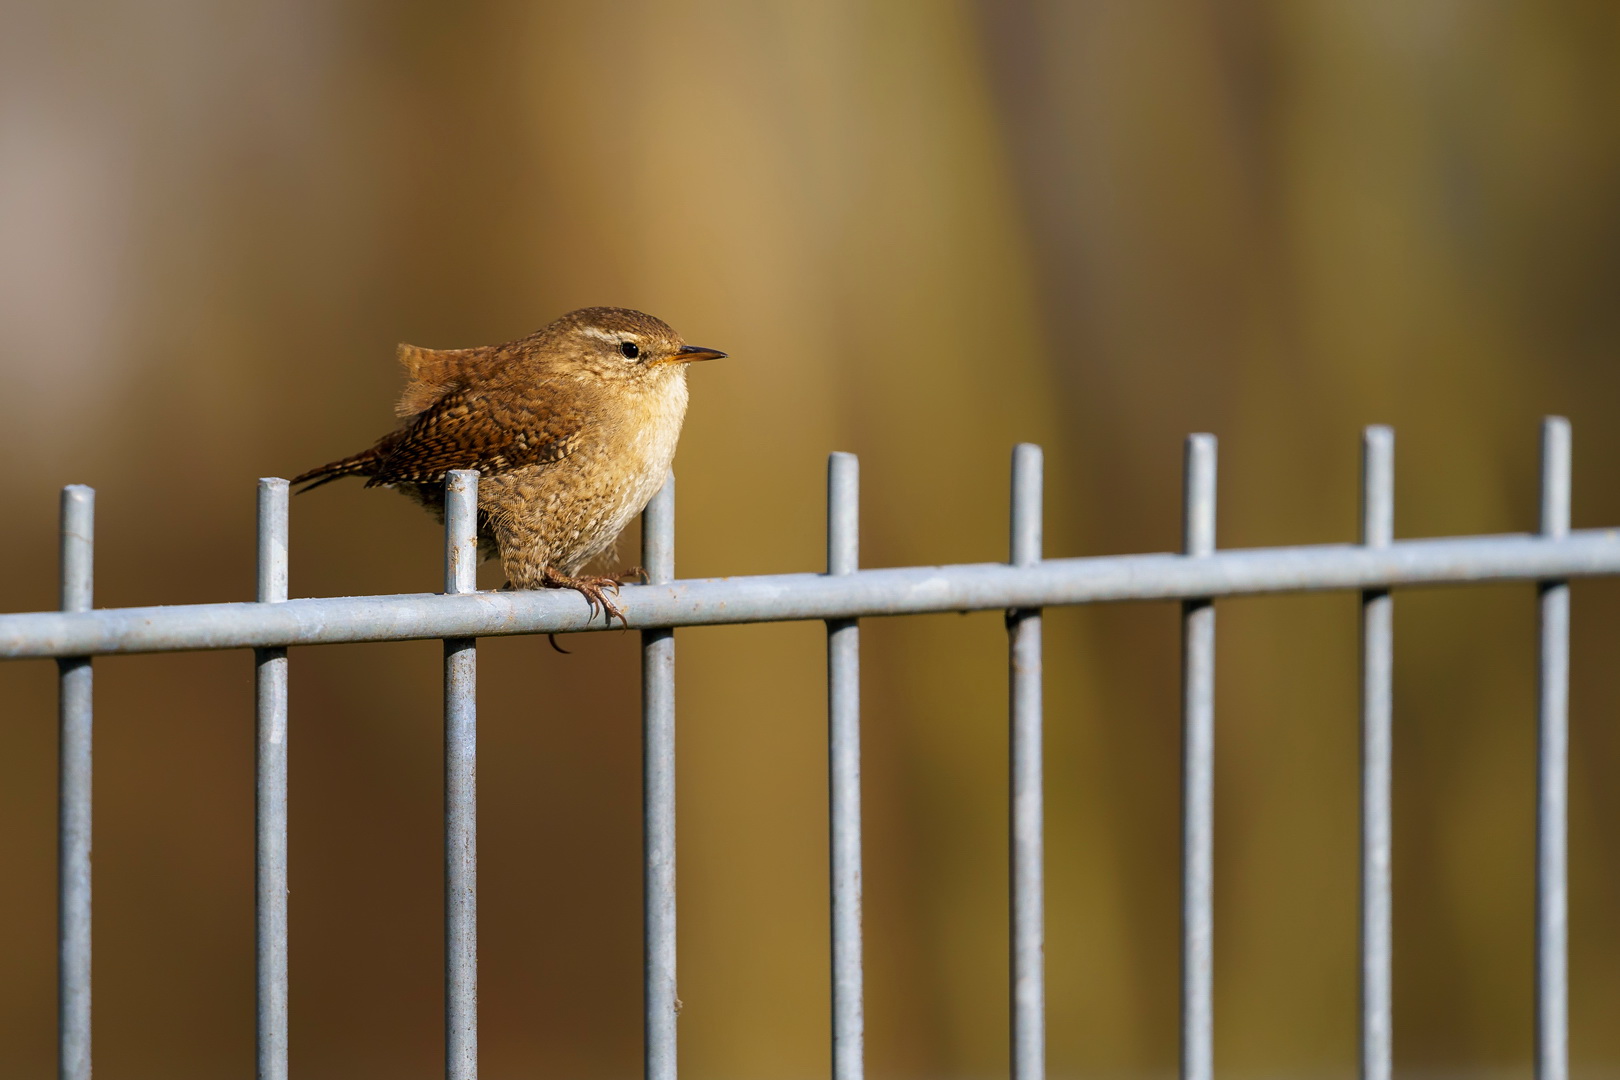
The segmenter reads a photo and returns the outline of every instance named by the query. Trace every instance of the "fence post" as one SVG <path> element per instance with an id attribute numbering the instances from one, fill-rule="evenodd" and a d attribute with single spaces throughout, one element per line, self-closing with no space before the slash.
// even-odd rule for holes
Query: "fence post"
<path id="1" fill-rule="evenodd" d="M 288 885 L 288 661 L 285 647 L 255 649 L 256 695 L 255 817 L 256 821 L 255 868 L 257 1015 L 256 1019 L 257 1073 L 259 1080 L 288 1080 L 289 986 L 288 982 L 289 930 Z M 288 599 L 288 555 L 289 481 L 279 478 L 261 478 L 258 485 L 258 558 L 256 599 L 262 603 L 281 603 Z"/>
<path id="2" fill-rule="evenodd" d="M 1042 613 L 1040 609 L 1012 609 L 1006 614 L 1009 643 L 1009 788 L 1011 1059 L 1012 1080 L 1042 1080 L 1045 1074 L 1044 923 L 1044 857 Z M 1017 567 L 1034 567 L 1041 561 L 1043 457 L 1040 446 L 1020 443 L 1013 452 L 1010 540 L 1010 562 Z"/>
<path id="3" fill-rule="evenodd" d="M 1212 1012 L 1214 745 L 1214 685 L 1215 611 L 1209 598 L 1183 601 L 1183 935 L 1181 1080 L 1212 1080 L 1213 1019 Z M 1194 434 L 1187 439 L 1185 457 L 1184 555 L 1194 558 L 1207 557 L 1215 550 L 1216 488 L 1216 438 L 1210 434 Z"/>
<path id="4" fill-rule="evenodd" d="M 62 1080 L 91 1080 L 91 928 L 92 754 L 92 668 L 89 656 L 59 659 L 59 986 L 59 1074 Z M 60 544 L 61 607 L 64 612 L 85 612 L 91 610 L 93 589 L 94 489 L 72 484 L 62 490 Z"/>
<path id="5" fill-rule="evenodd" d="M 1567 798 L 1569 641 L 1570 598 L 1568 581 L 1550 580 L 1539 584 L 1538 743 L 1536 875 L 1536 1019 L 1535 1026 L 1536 1080 L 1568 1080 Z M 1572 457 L 1570 423 L 1562 417 L 1548 417 L 1543 423 L 1540 534 L 1550 540 L 1566 539 L 1570 525 Z"/>
<path id="6" fill-rule="evenodd" d="M 644 958 L 644 1064 L 646 1080 L 675 1080 L 677 1072 L 676 900 L 674 631 L 663 628 L 642 631 L 643 713 Z M 666 584 L 674 579 L 674 511 L 675 481 L 672 474 L 644 510 L 642 529 L 642 564 L 649 584 Z"/>
<path id="7" fill-rule="evenodd" d="M 477 649 L 476 638 L 450 638 L 444 640 L 445 963 L 446 1080 L 476 1080 L 478 1067 L 477 957 L 476 738 L 476 671 Z M 445 496 L 445 593 L 452 594 L 476 593 L 477 547 L 477 470 L 454 470 L 447 474 Z"/>
<path id="8" fill-rule="evenodd" d="M 1391 887 L 1392 855 L 1391 793 L 1392 771 L 1392 599 L 1387 589 L 1370 589 L 1361 593 L 1361 933 L 1360 1080 L 1390 1080 L 1392 1064 L 1392 910 Z M 1386 549 L 1393 540 L 1393 430 L 1376 424 L 1365 429 L 1363 441 L 1361 543 L 1367 548 Z"/>
<path id="9" fill-rule="evenodd" d="M 832 1052 L 834 1080 L 860 1080 L 864 1073 L 864 987 L 862 924 L 862 897 L 859 625 L 856 619 L 827 620 L 829 759 L 829 787 Z M 854 454 L 832 453 L 828 462 L 828 575 L 853 574 L 858 567 L 859 537 L 859 462 Z"/>

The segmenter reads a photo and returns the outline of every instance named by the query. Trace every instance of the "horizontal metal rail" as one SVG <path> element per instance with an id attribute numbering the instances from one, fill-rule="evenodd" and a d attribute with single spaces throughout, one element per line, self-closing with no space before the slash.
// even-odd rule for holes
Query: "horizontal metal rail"
<path id="1" fill-rule="evenodd" d="M 1560 579 L 1620 573 L 1620 529 L 1576 530 L 1563 537 L 1518 534 L 1400 541 L 1378 548 L 1347 544 L 1226 550 L 1196 557 L 1162 554 L 1050 559 L 1028 567 L 1001 563 L 863 570 L 841 576 L 809 573 L 692 580 L 625 588 L 618 600 L 629 627 L 636 629 L 1042 607 L 1116 601 L 1179 600 L 1273 593 Z M 0 659 L 287 646 L 608 630 L 578 594 L 560 589 L 456 595 L 424 594 L 296 599 L 274 604 L 244 602 L 0 615 Z"/>

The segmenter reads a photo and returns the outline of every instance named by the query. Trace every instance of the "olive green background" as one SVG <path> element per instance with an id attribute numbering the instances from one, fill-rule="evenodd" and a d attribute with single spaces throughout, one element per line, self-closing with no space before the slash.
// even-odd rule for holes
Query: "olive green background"
<path id="1" fill-rule="evenodd" d="M 1602 0 L 1194 0 L 477 2 L 4 2 L 0 28 L 0 611 L 54 605 L 56 489 L 72 481 L 98 487 L 97 603 L 112 606 L 251 597 L 254 483 L 351 452 L 390 427 L 396 341 L 449 347 L 509 340 L 585 303 L 640 307 L 733 358 L 697 369 L 679 469 L 679 570 L 685 576 L 818 569 L 826 451 L 861 453 L 866 565 L 1004 559 L 1008 450 L 1019 439 L 1046 446 L 1050 555 L 1169 550 L 1179 545 L 1180 439 L 1191 430 L 1220 435 L 1222 546 L 1341 541 L 1354 536 L 1360 427 L 1397 426 L 1398 536 L 1533 529 L 1538 418 L 1557 411 L 1575 422 L 1575 526 L 1620 523 L 1620 7 Z M 640 1059 L 639 717 L 635 634 L 577 637 L 564 657 L 532 638 L 481 646 L 481 1047 L 486 1078 L 634 1076 Z M 1216 1062 L 1225 1076 L 1347 1078 L 1354 1072 L 1357 826 L 1356 603 L 1337 596 L 1223 602 L 1219 609 Z M 1400 594 L 1396 610 L 1396 1068 L 1403 1073 L 1527 1075 L 1531 1049 L 1534 590 L 1516 586 Z M 97 661 L 95 1068 L 106 1079 L 247 1076 L 253 1059 L 251 658 L 231 653 Z M 793 1080 L 825 1074 L 828 1064 L 822 629 L 812 623 L 679 633 L 681 1060 L 691 1078 Z M 1006 1063 L 1005 641 L 994 613 L 868 623 L 864 636 L 868 1064 L 874 1078 L 995 1077 Z M 432 642 L 294 650 L 292 658 L 292 1064 L 302 1078 L 429 1077 L 440 1074 L 439 647 Z M 1179 723 L 1173 605 L 1052 612 L 1047 630 L 1050 1070 L 1054 1077 L 1166 1077 L 1176 1063 Z M 1571 794 L 1573 1063 L 1580 1078 L 1620 1071 L 1619 585 L 1595 581 L 1575 587 Z M 0 664 L 0 1074 L 48 1076 L 54 1050 L 54 678 L 48 663 Z M 405 499 L 348 483 L 294 501 L 292 591 L 297 596 L 433 590 L 440 576 L 436 527 Z"/>

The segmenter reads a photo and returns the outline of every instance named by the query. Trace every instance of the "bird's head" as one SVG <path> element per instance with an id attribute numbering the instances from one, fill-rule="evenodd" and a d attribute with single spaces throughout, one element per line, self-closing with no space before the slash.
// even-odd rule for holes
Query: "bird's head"
<path id="1" fill-rule="evenodd" d="M 599 377 L 620 382 L 657 382 L 683 377 L 687 363 L 725 357 L 725 353 L 709 348 L 687 345 L 667 323 L 641 312 L 622 308 L 598 307 L 575 310 L 559 318 L 539 334 L 546 348 L 565 363 Z"/>

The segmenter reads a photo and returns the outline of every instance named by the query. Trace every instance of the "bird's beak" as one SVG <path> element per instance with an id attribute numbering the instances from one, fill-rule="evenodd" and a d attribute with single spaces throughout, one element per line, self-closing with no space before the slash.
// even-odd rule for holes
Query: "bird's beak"
<path id="1" fill-rule="evenodd" d="M 669 361 L 684 363 L 721 358 L 725 358 L 727 354 L 718 350 L 695 346 L 682 346 L 678 353 L 671 357 Z"/>

